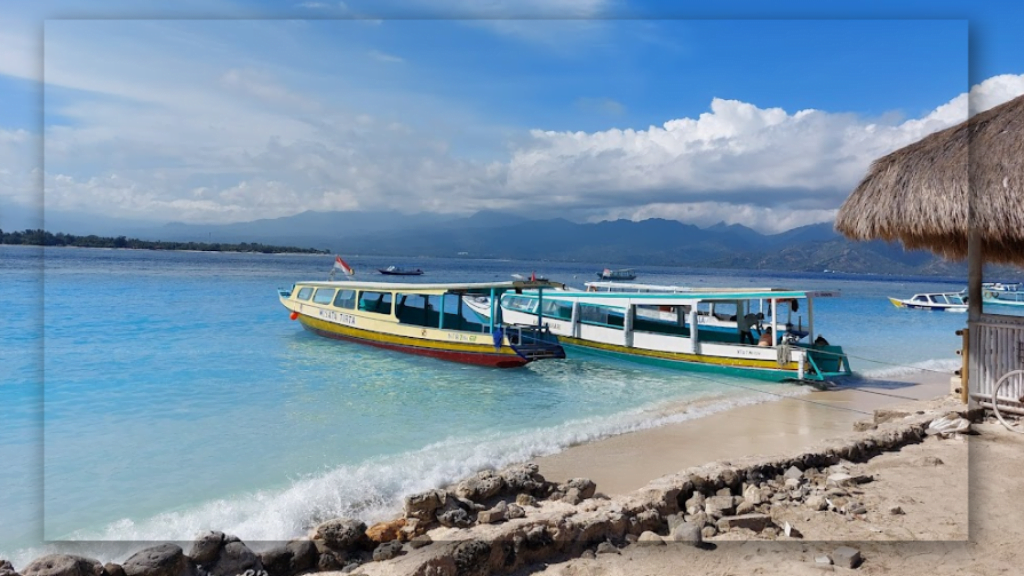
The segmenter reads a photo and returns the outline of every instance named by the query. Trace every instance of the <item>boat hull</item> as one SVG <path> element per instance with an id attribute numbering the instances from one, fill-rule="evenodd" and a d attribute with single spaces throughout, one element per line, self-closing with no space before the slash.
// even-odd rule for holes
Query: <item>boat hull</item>
<path id="1" fill-rule="evenodd" d="M 580 352 L 616 358 L 639 363 L 693 371 L 735 375 L 776 382 L 797 379 L 799 366 L 794 361 L 780 368 L 776 362 L 716 357 L 711 356 L 638 349 L 562 336 L 559 341 L 572 352 Z M 845 375 L 845 373 L 825 374 L 830 378 Z"/>
<path id="2" fill-rule="evenodd" d="M 383 269 L 378 269 L 379 273 L 383 275 L 396 276 L 419 276 L 423 275 L 423 271 L 390 271 Z"/>
<path id="3" fill-rule="evenodd" d="M 968 305 L 928 303 L 917 303 L 912 301 L 900 300 L 895 298 L 889 297 L 890 302 L 895 306 L 900 308 L 926 310 L 956 312 L 967 312 Z"/>
<path id="4" fill-rule="evenodd" d="M 305 329 L 320 336 L 345 341 L 353 342 L 405 353 L 462 363 L 484 366 L 503 368 L 521 367 L 530 361 L 517 354 L 511 347 L 502 346 L 497 352 L 492 344 L 452 344 L 366 330 L 339 325 L 300 313 L 298 319 Z"/>

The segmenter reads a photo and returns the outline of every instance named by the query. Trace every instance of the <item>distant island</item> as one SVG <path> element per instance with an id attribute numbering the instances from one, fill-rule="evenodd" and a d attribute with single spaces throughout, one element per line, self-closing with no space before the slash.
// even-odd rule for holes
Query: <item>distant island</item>
<path id="1" fill-rule="evenodd" d="M 0 229 L 0 244 L 13 245 L 60 246 L 91 248 L 104 248 L 193 251 L 228 252 L 283 253 L 329 254 L 329 250 L 283 246 L 266 245 L 259 243 L 231 243 L 215 242 L 211 243 L 184 241 L 150 241 L 122 236 L 112 237 L 102 237 L 94 235 L 83 236 L 60 233 L 51 233 L 41 229 L 33 230 L 28 229 L 23 231 L 5 232 Z"/>

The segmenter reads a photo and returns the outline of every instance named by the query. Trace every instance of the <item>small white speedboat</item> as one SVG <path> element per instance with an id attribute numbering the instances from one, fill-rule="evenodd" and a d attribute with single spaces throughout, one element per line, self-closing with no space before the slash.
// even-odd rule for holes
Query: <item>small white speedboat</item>
<path id="1" fill-rule="evenodd" d="M 890 302 L 898 308 L 921 309 L 954 312 L 966 312 L 968 308 L 967 299 L 963 291 L 959 292 L 927 293 L 916 294 L 912 297 L 908 299 L 900 299 L 889 297 Z"/>

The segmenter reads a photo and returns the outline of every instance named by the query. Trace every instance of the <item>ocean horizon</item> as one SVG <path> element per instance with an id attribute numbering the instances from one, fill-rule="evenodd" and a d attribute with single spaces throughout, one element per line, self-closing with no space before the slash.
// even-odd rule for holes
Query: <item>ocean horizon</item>
<path id="1" fill-rule="evenodd" d="M 12 487 L 0 496 L 0 555 L 20 565 L 60 542 L 80 541 L 74 548 L 88 550 L 94 542 L 188 541 L 203 529 L 218 529 L 251 541 L 281 541 L 301 534 L 318 521 L 342 515 L 373 522 L 398 514 L 404 495 L 454 482 L 481 469 L 498 467 L 561 451 L 571 445 L 808 391 L 807 387 L 650 366 L 589 356 L 533 363 L 523 368 L 504 370 L 468 366 L 321 338 L 301 329 L 278 302 L 276 290 L 300 280 L 327 279 L 334 255 L 179 252 L 3 246 L 0 287 L 12 309 L 0 340 L 4 369 L 0 400 L 10 409 L 0 447 L 3 485 Z M 674 285 L 759 286 L 841 290 L 842 297 L 815 301 L 815 330 L 847 350 L 858 377 L 885 378 L 921 370 L 951 371 L 959 366 L 957 330 L 966 324 L 966 314 L 897 310 L 885 298 L 962 289 L 963 280 L 950 279 L 637 266 L 637 282 Z M 342 254 L 361 280 L 387 280 L 375 270 L 392 265 L 426 270 L 417 282 L 503 281 L 532 273 L 575 286 L 594 279 L 605 263 L 537 262 L 459 258 L 390 258 Z"/>

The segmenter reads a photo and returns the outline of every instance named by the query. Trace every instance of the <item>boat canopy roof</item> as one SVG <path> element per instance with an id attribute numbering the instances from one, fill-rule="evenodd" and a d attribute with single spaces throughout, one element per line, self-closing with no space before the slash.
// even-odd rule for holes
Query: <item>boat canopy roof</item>
<path id="1" fill-rule="evenodd" d="M 823 298 L 822 297 L 840 297 L 840 291 L 807 291 L 776 288 L 775 289 L 733 290 L 726 291 L 722 289 L 699 290 L 695 289 L 689 292 L 671 293 L 601 292 L 583 292 L 561 291 L 544 292 L 544 300 L 576 301 L 585 304 L 624 309 L 631 305 L 657 306 L 662 305 L 691 305 L 699 302 L 720 301 Z M 523 293 L 528 296 L 535 296 L 536 292 Z"/>
<path id="2" fill-rule="evenodd" d="M 689 293 L 698 292 L 702 293 L 756 291 L 771 291 L 773 288 L 718 288 L 651 284 L 607 281 L 596 281 L 594 282 L 584 282 L 585 286 L 593 291 L 606 292 L 651 293 Z"/>
<path id="3" fill-rule="evenodd" d="M 295 285 L 343 289 L 424 294 L 442 294 L 450 292 L 488 294 L 492 288 L 500 293 L 511 290 L 533 290 L 549 288 L 564 288 L 563 284 L 547 281 L 536 281 L 524 280 L 517 281 L 470 283 L 427 283 L 393 282 L 337 281 L 300 281 Z"/>

